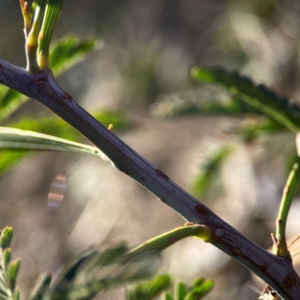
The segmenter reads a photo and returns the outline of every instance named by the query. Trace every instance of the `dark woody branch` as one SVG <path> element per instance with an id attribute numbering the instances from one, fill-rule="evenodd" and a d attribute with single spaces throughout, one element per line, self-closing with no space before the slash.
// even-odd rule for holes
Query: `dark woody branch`
<path id="1" fill-rule="evenodd" d="M 246 238 L 239 232 L 221 219 L 209 209 L 175 184 L 168 176 L 137 153 L 101 124 L 75 102 L 71 96 L 57 85 L 50 71 L 42 71 L 30 74 L 25 70 L 0 59 L 0 83 L 18 91 L 36 100 L 67 122 L 98 147 L 109 159 L 114 167 L 136 180 L 164 202 L 175 210 L 185 219 L 196 224 L 208 225 L 212 231 L 211 238 L 207 241 L 215 246 L 248 268 L 273 288 L 281 298 L 291 300 L 300 299 L 300 280 L 293 268 L 291 258 L 276 256 L 265 250 Z"/>

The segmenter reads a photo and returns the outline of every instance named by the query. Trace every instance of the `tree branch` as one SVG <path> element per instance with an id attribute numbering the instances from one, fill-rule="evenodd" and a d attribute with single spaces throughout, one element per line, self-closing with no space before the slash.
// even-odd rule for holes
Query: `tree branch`
<path id="1" fill-rule="evenodd" d="M 137 153 L 96 120 L 74 101 L 71 96 L 57 85 L 50 71 L 43 71 L 36 73 L 30 74 L 25 70 L 0 59 L 0 83 L 18 91 L 31 98 L 35 99 L 67 122 L 97 146 L 101 151 L 105 153 L 115 167 L 140 183 L 160 199 L 179 213 L 182 217 L 191 222 L 208 225 L 212 230 L 212 236 L 209 242 L 245 266 L 272 287 L 282 299 L 287 299 L 291 300 L 300 299 L 300 280 L 293 268 L 291 257 L 278 257 L 261 248 L 221 219 L 209 209 L 175 184 L 168 176 Z"/>

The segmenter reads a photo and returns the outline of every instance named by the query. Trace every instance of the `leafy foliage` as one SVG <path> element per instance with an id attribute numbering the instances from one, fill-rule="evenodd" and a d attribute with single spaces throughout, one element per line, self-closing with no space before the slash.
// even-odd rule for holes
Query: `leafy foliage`
<path id="1" fill-rule="evenodd" d="M 11 254 L 10 245 L 12 240 L 13 234 L 13 230 L 11 227 L 7 227 L 2 231 L 0 231 L 0 300 L 16 300 L 20 299 L 20 294 L 18 289 L 16 285 L 17 278 L 19 271 L 21 262 L 20 259 L 14 260 L 16 261 L 11 261 Z"/>
<path id="2" fill-rule="evenodd" d="M 175 284 L 173 296 L 170 292 L 166 292 L 161 299 L 166 300 L 199 300 L 201 299 L 209 293 L 212 289 L 215 283 L 211 280 L 205 280 L 204 278 L 200 277 L 196 279 L 195 279 L 190 286 L 188 286 L 184 283 L 179 281 Z"/>
<path id="3" fill-rule="evenodd" d="M 153 278 L 153 279 L 146 282 L 137 284 L 134 288 L 129 289 L 127 292 L 127 299 L 130 300 L 150 300 L 154 298 L 167 289 L 168 289 L 171 283 L 171 277 L 167 274 L 160 274 Z"/>
<path id="4" fill-rule="evenodd" d="M 155 272 L 156 268 L 155 260 L 153 260 L 153 253 L 144 256 L 127 258 L 126 254 L 128 251 L 127 246 L 122 245 L 109 249 L 103 251 L 97 252 L 96 251 L 81 257 L 71 266 L 62 271 L 58 278 L 51 289 L 51 299 L 55 300 L 62 299 L 68 299 L 77 300 L 90 299 L 96 295 L 109 287 L 134 281 L 149 278 Z"/>
<path id="5" fill-rule="evenodd" d="M 298 131 L 300 127 L 300 109 L 294 105 L 290 105 L 286 99 L 282 99 L 262 85 L 257 86 L 249 79 L 240 75 L 236 72 L 229 72 L 220 68 L 210 69 L 194 68 L 192 72 L 194 78 L 201 81 L 217 84 L 225 87 L 227 91 L 229 91 L 233 98 L 237 100 L 241 100 L 247 104 L 262 112 L 262 113 L 276 121 L 288 129 L 294 132 Z"/>

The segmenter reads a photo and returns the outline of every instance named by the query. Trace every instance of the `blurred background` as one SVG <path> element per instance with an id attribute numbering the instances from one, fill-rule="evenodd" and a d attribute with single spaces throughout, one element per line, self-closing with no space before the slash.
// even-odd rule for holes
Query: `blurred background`
<path id="1" fill-rule="evenodd" d="M 249 139 L 241 133 L 234 134 L 236 128 L 250 125 L 258 119 L 241 115 L 212 114 L 197 110 L 191 103 L 212 97 L 227 97 L 218 89 L 197 84 L 189 77 L 192 66 L 221 66 L 229 70 L 236 70 L 252 78 L 254 82 L 265 84 L 281 96 L 296 102 L 300 97 L 299 68 L 300 1 L 294 0 L 244 0 L 202 0 L 155 0 L 151 1 L 121 0 L 75 0 L 66 2 L 53 37 L 58 39 L 70 33 L 83 37 L 92 36 L 99 38 L 99 50 L 90 53 L 85 60 L 70 69 L 57 79 L 59 84 L 66 90 L 88 111 L 101 113 L 103 124 L 115 123 L 114 132 L 140 154 L 168 174 L 175 182 L 198 198 L 228 222 L 264 248 L 272 247 L 270 233 L 275 231 L 275 222 L 282 192 L 291 162 L 296 152 L 292 135 L 285 131 L 259 133 Z M 22 290 L 29 291 L 40 272 L 49 270 L 56 271 L 60 266 L 91 246 L 104 247 L 124 240 L 132 247 L 154 236 L 185 223 L 181 217 L 138 184 L 106 163 L 93 156 L 45 152 L 33 152 L 19 156 L 6 168 L 0 171 L 0 227 L 13 226 L 15 230 L 13 248 L 15 257 L 22 257 L 20 284 Z M 215 288 L 206 299 L 257 299 L 265 284 L 251 276 L 250 272 L 212 246 L 194 238 L 188 238 L 163 251 L 161 270 L 172 274 L 174 278 L 189 282 L 198 276 L 215 279 Z M 1 0 L 0 15 L 0 57 L 25 68 L 23 22 L 18 0 Z M 1 121 L 0 126 L 20 123 L 25 117 L 30 119 L 49 118 L 53 115 L 31 99 L 8 118 Z M 288 236 L 291 240 L 299 235 L 300 202 L 296 199 L 292 207 L 288 224 Z M 96 299 L 124 299 L 124 290 L 116 289 L 100 296 Z M 51 198 L 57 182 L 62 185 L 59 203 Z M 68 137 L 75 137 L 82 142 L 89 143 L 71 130 Z M 0 163 L 6 160 L 8 151 L 0 151 Z M 66 124 L 61 123 L 56 131 L 70 130 Z M 47 128 L 37 128 L 47 133 Z"/>

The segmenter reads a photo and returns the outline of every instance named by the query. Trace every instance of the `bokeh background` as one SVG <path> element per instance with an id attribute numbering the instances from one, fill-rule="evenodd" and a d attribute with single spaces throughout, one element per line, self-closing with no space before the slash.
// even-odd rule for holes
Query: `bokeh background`
<path id="1" fill-rule="evenodd" d="M 300 2 L 296 0 L 244 0 L 212 0 L 155 0 L 151 1 L 123 0 L 67 0 L 53 37 L 60 38 L 70 33 L 83 37 L 96 35 L 102 47 L 88 55 L 86 59 L 63 74 L 57 81 L 88 111 L 117 112 L 122 124 L 115 129 L 115 133 L 144 157 L 168 174 L 179 185 L 197 196 L 195 181 L 211 152 L 225 145 L 233 145 L 234 149 L 214 174 L 209 186 L 200 199 L 228 222 L 264 248 L 271 247 L 270 233 L 275 231 L 275 221 L 282 190 L 291 160 L 296 153 L 292 135 L 286 132 L 264 135 L 249 143 L 229 134 L 230 128 L 244 124 L 244 117 L 212 116 L 195 114 L 163 118 L 169 113 L 160 112 L 155 103 L 170 99 L 175 101 L 195 96 L 202 88 L 189 77 L 192 66 L 222 66 L 230 70 L 238 70 L 258 83 L 263 83 L 279 94 L 293 101 L 299 99 L 299 66 Z M 14 257 L 22 257 L 20 287 L 28 292 L 39 274 L 47 270 L 56 271 L 60 266 L 91 246 L 104 247 L 122 241 L 133 247 L 149 238 L 181 225 L 185 222 L 180 216 L 135 182 L 96 157 L 47 152 L 39 153 L 35 152 L 28 155 L 0 176 L 0 227 L 13 226 L 15 230 L 13 245 Z M 161 270 L 172 274 L 174 278 L 189 282 L 197 276 L 215 279 L 216 286 L 207 299 L 257 299 L 264 284 L 251 276 L 250 272 L 212 246 L 194 238 L 188 238 L 169 248 L 162 255 Z M 0 57 L 20 66 L 25 66 L 23 23 L 18 0 L 0 0 Z M 0 125 L 16 122 L 25 116 L 38 118 L 52 115 L 42 107 L 31 100 Z M 49 192 L 57 175 L 62 175 L 66 183 L 64 198 L 59 206 L 49 206 Z M 291 239 L 299 235 L 300 202 L 296 199 L 291 211 L 288 227 L 288 235 Z M 124 290 L 120 288 L 101 295 L 96 299 L 124 299 Z M 0 160 L 4 158 L 4 152 L 0 152 Z"/>

